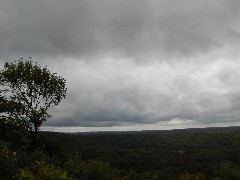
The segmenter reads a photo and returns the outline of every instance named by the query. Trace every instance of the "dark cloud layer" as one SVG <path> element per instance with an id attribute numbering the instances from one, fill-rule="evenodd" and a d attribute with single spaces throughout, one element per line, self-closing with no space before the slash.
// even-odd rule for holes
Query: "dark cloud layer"
<path id="1" fill-rule="evenodd" d="M 240 7 L 240 2 L 236 0 L 222 1 L 153 1 L 134 0 L 114 1 L 104 0 L 100 2 L 92 0 L 84 0 L 80 1 L 74 0 L 67 1 L 61 0 L 45 0 L 41 1 L 33 0 L 25 0 L 21 1 L 13 0 L 1 1 L 0 12 L 1 12 L 0 21 L 1 26 L 0 31 L 1 38 L 0 51 L 2 57 L 7 58 L 10 54 L 13 56 L 24 56 L 27 54 L 32 56 L 71 57 L 75 57 L 92 56 L 110 54 L 117 54 L 125 56 L 140 57 L 159 53 L 165 56 L 186 55 L 197 53 L 207 52 L 239 37 L 239 26 L 238 26 Z"/>
<path id="2" fill-rule="evenodd" d="M 49 67 L 53 71 L 62 75 L 67 79 L 68 96 L 60 105 L 51 111 L 54 116 L 53 120 L 49 121 L 44 125 L 53 126 L 75 126 L 96 127 L 163 123 L 172 125 L 187 124 L 191 127 L 195 124 L 234 123 L 239 121 L 240 105 L 240 88 L 239 83 L 240 53 L 240 1 L 236 0 L 223 1 L 219 0 L 195 0 L 146 0 L 101 0 L 67 0 L 3 0 L 0 4 L 0 53 L 1 63 L 19 58 L 32 56 L 40 63 Z"/>

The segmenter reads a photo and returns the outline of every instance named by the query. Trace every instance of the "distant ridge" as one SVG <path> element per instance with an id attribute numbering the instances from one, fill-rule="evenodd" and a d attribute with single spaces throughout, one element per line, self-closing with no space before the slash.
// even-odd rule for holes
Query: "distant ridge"
<path id="1" fill-rule="evenodd" d="M 66 134 L 78 135 L 82 135 L 99 134 L 135 134 L 148 133 L 159 132 L 157 133 L 166 132 L 191 132 L 200 133 L 207 132 L 205 133 L 216 132 L 229 132 L 233 131 L 240 130 L 240 126 L 230 126 L 228 127 L 214 127 L 196 128 L 179 129 L 165 130 L 150 130 L 132 131 L 100 131 L 82 132 L 78 132 L 68 133 Z"/>

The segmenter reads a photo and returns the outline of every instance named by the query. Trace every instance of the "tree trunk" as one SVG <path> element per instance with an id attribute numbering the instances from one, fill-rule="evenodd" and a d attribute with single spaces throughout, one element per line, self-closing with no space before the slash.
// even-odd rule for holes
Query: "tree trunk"
<path id="1" fill-rule="evenodd" d="M 30 149 L 33 153 L 36 149 L 37 147 L 37 139 L 38 129 L 35 125 L 34 127 L 34 131 L 30 134 L 32 134 L 32 140 Z"/>

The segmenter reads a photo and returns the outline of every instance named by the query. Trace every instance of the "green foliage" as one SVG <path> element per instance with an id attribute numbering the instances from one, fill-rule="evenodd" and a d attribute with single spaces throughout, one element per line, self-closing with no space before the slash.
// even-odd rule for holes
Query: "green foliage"
<path id="1" fill-rule="evenodd" d="M 65 166 L 67 170 L 74 178 L 79 179 L 95 180 L 96 179 L 101 180 L 105 180 L 120 179 L 119 171 L 118 171 L 114 169 L 108 164 L 101 161 L 95 160 L 87 161 L 87 162 L 82 160 L 80 157 L 76 156 L 72 157 L 70 157 L 66 162 Z"/>
<path id="2" fill-rule="evenodd" d="M 15 151 L 11 150 L 6 142 L 0 141 L 0 172 L 1 178 L 6 179 L 20 179 L 39 180 L 43 179 L 56 180 L 60 179 L 61 180 L 81 179 L 90 180 L 97 179 L 101 180 L 122 179 L 120 175 L 118 170 L 114 169 L 108 164 L 101 161 L 96 160 L 88 161 L 84 161 L 78 156 L 72 156 L 66 159 L 63 159 L 54 157 L 54 158 L 45 153 L 41 150 L 37 150 L 29 154 L 27 151 L 23 150 L 19 151 L 20 150 Z"/>
<path id="3" fill-rule="evenodd" d="M 71 179 L 68 175 L 66 171 L 63 169 L 52 164 L 49 164 L 49 162 L 45 162 L 45 161 L 40 162 L 36 161 L 34 167 L 34 172 L 36 179 L 56 179 L 56 180 L 60 179 L 62 180 L 67 179 Z"/>
<path id="4" fill-rule="evenodd" d="M 11 151 L 6 143 L 2 141 L 0 141 L 0 171 L 1 177 L 6 179 L 10 179 L 14 178 L 15 173 L 17 169 L 16 164 L 17 163 L 16 152 Z"/>
<path id="5" fill-rule="evenodd" d="M 25 149 L 29 147 L 29 145 L 30 133 L 24 128 L 18 126 L 14 124 L 10 123 L 4 119 L 1 119 L 0 122 L 0 131 L 1 137 L 0 139 L 8 142 L 9 146 L 12 148 Z"/>
<path id="6" fill-rule="evenodd" d="M 23 180 L 35 180 L 36 179 L 33 174 L 33 173 L 26 169 L 20 169 L 17 175 L 18 179 Z"/>
<path id="7" fill-rule="evenodd" d="M 85 163 L 84 162 L 80 157 L 76 156 L 72 157 L 68 157 L 70 158 L 65 162 L 65 166 L 68 172 L 77 179 L 82 179 L 83 177 Z"/>
<path id="8" fill-rule="evenodd" d="M 109 164 L 101 162 L 102 161 L 92 160 L 85 164 L 84 173 L 84 179 L 95 180 L 95 179 L 102 180 L 109 180 L 116 179 L 115 173 L 114 170 L 112 170 Z"/>
<path id="9" fill-rule="evenodd" d="M 231 161 L 224 161 L 220 163 L 218 168 L 215 173 L 220 177 L 224 177 L 225 179 L 229 179 L 236 180 L 240 178 L 240 165 Z"/>
<path id="10" fill-rule="evenodd" d="M 161 179 L 161 175 L 159 171 L 147 171 L 143 173 L 142 172 L 142 176 L 141 179 L 144 180 L 157 180 Z"/>
<path id="11" fill-rule="evenodd" d="M 68 180 L 72 179 L 67 173 L 66 171 L 52 164 L 48 164 L 48 162 L 35 162 L 35 164 L 33 168 L 30 168 L 35 170 L 33 171 L 31 171 L 27 168 L 23 169 L 19 169 L 17 176 L 20 179 L 34 179 L 39 180 L 43 179 L 56 180 Z"/>
<path id="12" fill-rule="evenodd" d="M 197 173 L 192 173 L 194 174 L 188 173 L 181 174 L 180 179 L 181 180 L 205 180 L 205 178 L 203 174 L 199 172 Z"/>
<path id="13" fill-rule="evenodd" d="M 43 68 L 38 64 L 28 60 L 24 61 L 20 60 L 16 62 L 5 63 L 4 69 L 0 72 L 1 82 L 4 88 L 5 100 L 6 98 L 8 103 L 15 104 L 16 108 L 13 108 L 14 111 L 7 111 L 9 114 L 9 119 L 18 125 L 23 126 L 30 131 L 34 132 L 41 126 L 42 122 L 46 120 L 46 118 L 51 117 L 47 113 L 48 108 L 58 104 L 66 95 L 65 81 L 62 77 L 58 76 L 54 73 L 53 74 L 45 67 Z"/>

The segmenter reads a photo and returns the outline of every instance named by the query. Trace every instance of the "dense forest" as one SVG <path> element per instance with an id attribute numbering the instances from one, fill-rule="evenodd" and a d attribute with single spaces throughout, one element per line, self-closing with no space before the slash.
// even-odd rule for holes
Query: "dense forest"
<path id="1" fill-rule="evenodd" d="M 33 152 L 28 149 L 28 142 L 25 134 L 17 129 L 11 129 L 5 136 L 1 136 L 0 164 L 1 168 L 1 177 L 4 179 L 240 179 L 240 127 L 230 127 L 228 128 L 215 128 L 195 129 L 160 131 L 122 132 L 69 133 L 44 132 L 40 132 L 37 143 L 37 149 Z"/>
<path id="2" fill-rule="evenodd" d="M 114 168 L 134 173 L 134 177 L 138 179 L 145 176 L 142 174 L 147 174 L 158 179 L 179 179 L 181 176 L 184 180 L 192 176 L 190 179 L 217 179 L 240 179 L 240 127 L 230 127 L 228 128 L 216 128 L 194 129 L 163 131 L 120 132 L 112 132 L 85 134 L 77 133 L 73 134 L 51 133 L 45 133 L 46 139 L 57 147 L 61 147 L 62 151 L 72 154 L 77 153 L 86 161 L 94 159 L 109 163 Z"/>

